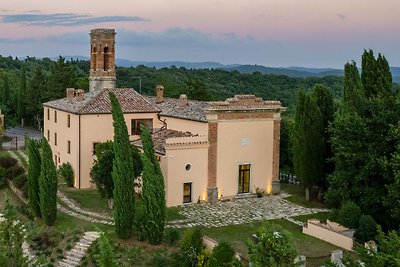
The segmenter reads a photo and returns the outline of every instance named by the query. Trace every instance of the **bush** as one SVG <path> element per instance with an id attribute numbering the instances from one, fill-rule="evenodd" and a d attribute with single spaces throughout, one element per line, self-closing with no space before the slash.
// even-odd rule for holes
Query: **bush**
<path id="1" fill-rule="evenodd" d="M 156 253 L 153 255 L 152 262 L 152 266 L 157 267 L 162 267 L 169 266 L 170 264 L 169 258 L 163 254 L 161 253 Z"/>
<path id="2" fill-rule="evenodd" d="M 137 238 L 140 241 L 144 241 L 146 238 L 144 226 L 144 219 L 143 210 L 140 205 L 140 207 L 136 207 L 135 211 L 135 215 L 133 223 L 133 228 Z"/>
<path id="3" fill-rule="evenodd" d="M 179 241 L 180 237 L 180 233 L 177 229 L 173 228 L 169 228 L 171 229 L 166 229 L 165 233 L 164 240 L 168 245 L 173 246 Z"/>
<path id="4" fill-rule="evenodd" d="M 28 183 L 26 183 L 22 186 L 21 190 L 23 194 L 23 196 L 26 200 L 28 197 Z"/>
<path id="5" fill-rule="evenodd" d="M 377 224 L 373 217 L 369 215 L 362 215 L 359 220 L 359 225 L 357 230 L 356 230 L 354 235 L 356 239 L 360 241 L 365 242 L 372 240 L 374 240 L 377 234 Z"/>
<path id="6" fill-rule="evenodd" d="M 183 257 L 188 266 L 193 266 L 197 261 L 197 257 L 201 252 L 203 249 L 203 236 L 201 231 L 197 228 L 191 228 L 186 230 L 185 230 L 180 245 L 181 252 L 184 257 Z"/>
<path id="7" fill-rule="evenodd" d="M 232 266 L 234 259 L 235 252 L 232 246 L 228 243 L 223 241 L 224 242 L 221 242 L 216 246 L 213 249 L 210 263 L 210 267 L 220 267 L 218 266 L 225 267 Z"/>
<path id="8" fill-rule="evenodd" d="M 14 177 L 13 184 L 19 189 L 21 189 L 24 185 L 25 184 L 27 183 L 27 175 L 24 173 L 20 175 L 15 178 Z"/>
<path id="9" fill-rule="evenodd" d="M 17 210 L 23 215 L 25 215 L 28 219 L 33 220 L 34 220 L 35 216 L 35 215 L 29 205 L 23 204 L 24 205 L 17 206 Z"/>
<path id="10" fill-rule="evenodd" d="M 340 210 L 338 209 L 331 209 L 330 214 L 329 212 L 328 219 L 331 221 L 338 222 L 340 213 Z"/>
<path id="11" fill-rule="evenodd" d="M 346 227 L 353 229 L 357 229 L 358 227 L 358 223 L 361 215 L 361 211 L 358 205 L 350 201 L 344 203 L 340 210 L 339 215 L 339 223 Z"/>
<path id="12" fill-rule="evenodd" d="M 15 178 L 20 175 L 25 173 L 25 169 L 22 167 L 18 165 L 16 165 L 11 167 L 7 169 L 6 170 L 6 178 L 11 180 Z"/>
<path id="13" fill-rule="evenodd" d="M 18 163 L 18 161 L 14 158 L 10 156 L 6 156 L 4 157 L 0 157 L 0 166 L 4 168 L 5 169 L 7 169 L 17 165 Z"/>
<path id="14" fill-rule="evenodd" d="M 63 178 L 67 185 L 67 186 L 72 187 L 73 187 L 74 183 L 74 176 L 72 167 L 70 163 L 68 162 L 69 163 L 64 163 L 59 167 L 58 171 L 59 175 Z"/>

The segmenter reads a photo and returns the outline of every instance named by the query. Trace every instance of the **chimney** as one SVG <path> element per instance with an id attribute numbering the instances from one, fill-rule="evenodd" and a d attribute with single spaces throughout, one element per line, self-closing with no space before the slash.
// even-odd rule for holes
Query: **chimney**
<path id="1" fill-rule="evenodd" d="M 179 98 L 180 106 L 187 106 L 188 104 L 188 99 L 186 95 L 187 94 L 181 94 Z"/>
<path id="2" fill-rule="evenodd" d="M 83 101 L 84 97 L 84 90 L 82 89 L 77 89 L 76 92 L 76 101 L 80 102 Z"/>
<path id="3" fill-rule="evenodd" d="M 68 101 L 72 101 L 75 95 L 75 89 L 73 88 L 67 88 L 66 91 L 66 97 Z"/>
<path id="4" fill-rule="evenodd" d="M 164 101 L 163 95 L 164 89 L 163 85 L 157 85 L 156 88 L 156 101 L 157 105 L 159 103 L 165 102 Z"/>

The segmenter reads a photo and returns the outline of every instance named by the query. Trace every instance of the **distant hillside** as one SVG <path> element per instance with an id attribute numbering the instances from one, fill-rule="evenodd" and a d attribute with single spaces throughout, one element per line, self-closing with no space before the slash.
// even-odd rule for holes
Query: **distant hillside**
<path id="1" fill-rule="evenodd" d="M 309 68 L 292 66 L 294 67 L 268 67 L 261 65 L 244 65 L 236 64 L 226 65 L 216 62 L 195 62 L 173 61 L 157 62 L 159 61 L 135 61 L 124 59 L 120 59 L 116 58 L 116 65 L 122 67 L 136 67 L 142 65 L 147 67 L 159 69 L 164 68 L 168 68 L 174 66 L 178 68 L 183 67 L 187 69 L 222 69 L 228 71 L 237 71 L 241 73 L 246 73 L 250 74 L 254 72 L 259 72 L 262 74 L 285 75 L 291 77 L 299 78 L 314 77 L 339 76 L 343 76 L 343 69 L 327 68 Z M 400 83 L 400 67 L 391 67 L 394 82 Z M 76 55 L 67 55 L 62 56 L 68 60 L 70 59 L 89 60 L 88 57 Z"/>

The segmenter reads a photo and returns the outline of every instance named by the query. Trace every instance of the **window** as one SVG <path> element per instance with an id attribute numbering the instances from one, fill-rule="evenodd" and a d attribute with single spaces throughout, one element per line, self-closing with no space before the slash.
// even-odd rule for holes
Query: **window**
<path id="1" fill-rule="evenodd" d="M 93 142 L 93 152 L 92 150 L 93 155 L 96 155 L 96 148 L 98 144 L 101 144 L 99 142 L 95 142 L 94 144 Z"/>
<path id="2" fill-rule="evenodd" d="M 50 120 L 50 110 L 51 109 L 47 108 L 47 120 Z"/>
<path id="3" fill-rule="evenodd" d="M 50 132 L 51 131 L 47 130 L 47 139 L 49 143 L 50 141 Z"/>
<path id="4" fill-rule="evenodd" d="M 67 117 L 67 127 L 70 128 L 70 114 L 68 114 Z"/>
<path id="5" fill-rule="evenodd" d="M 191 203 L 192 201 L 192 195 L 191 197 L 192 189 L 192 183 L 190 182 L 188 183 L 184 183 L 183 188 L 183 203 Z"/>
<path id="6" fill-rule="evenodd" d="M 192 167 L 190 163 L 188 163 L 187 165 L 186 163 L 185 170 L 189 172 L 190 171 Z"/>
<path id="7" fill-rule="evenodd" d="M 57 112 L 55 109 L 54 114 L 54 122 L 57 123 Z"/>
<path id="8" fill-rule="evenodd" d="M 140 125 L 142 125 L 142 124 L 148 129 L 152 132 L 153 126 L 153 120 L 151 119 L 132 119 L 131 122 L 131 135 L 139 135 L 141 134 Z"/>
<path id="9" fill-rule="evenodd" d="M 54 143 L 57 147 L 57 133 L 54 133 L 54 140 L 55 138 Z"/>
<path id="10" fill-rule="evenodd" d="M 57 155 L 55 155 L 54 158 L 54 159 L 56 166 L 58 161 L 57 160 Z"/>
<path id="11" fill-rule="evenodd" d="M 67 153 L 70 154 L 71 148 L 71 141 L 68 140 L 67 143 Z"/>
<path id="12" fill-rule="evenodd" d="M 244 165 L 239 165 L 239 176 L 238 193 L 249 193 L 250 189 L 250 164 L 242 164 Z"/>

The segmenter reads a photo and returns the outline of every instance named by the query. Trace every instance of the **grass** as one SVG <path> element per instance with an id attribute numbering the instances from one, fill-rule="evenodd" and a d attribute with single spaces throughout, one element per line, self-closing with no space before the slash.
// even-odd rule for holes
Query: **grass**
<path id="1" fill-rule="evenodd" d="M 107 200 L 106 198 L 102 198 L 96 189 L 83 189 L 67 188 L 64 186 L 59 186 L 60 190 L 68 197 L 75 201 L 80 207 L 86 209 L 96 212 L 110 215 L 111 211 L 108 206 Z"/>
<path id="2" fill-rule="evenodd" d="M 281 190 L 291 195 L 290 197 L 284 198 L 288 201 L 301 206 L 308 208 L 325 208 L 324 204 L 316 199 L 316 192 L 311 192 L 310 197 L 311 197 L 311 201 L 307 201 L 305 198 L 305 188 L 301 186 L 297 185 L 289 184 L 285 183 L 281 183 L 280 186 L 281 186 Z"/>
<path id="3" fill-rule="evenodd" d="M 10 204 L 16 206 L 21 205 L 22 203 L 16 195 L 7 187 L 4 187 L 0 189 L 0 210 L 4 208 L 5 202 L 5 198 L 7 197 L 9 201 Z"/>
<path id="4" fill-rule="evenodd" d="M 26 169 L 24 170 L 28 170 L 29 164 L 28 166 L 28 162 L 25 159 L 21 154 L 21 153 L 25 153 L 24 152 L 16 150 L 14 151 L 15 153 L 22 163 L 24 168 Z"/>
<path id="5" fill-rule="evenodd" d="M 235 225 L 216 228 L 204 228 L 202 229 L 205 235 L 210 237 L 220 242 L 225 241 L 229 243 L 234 247 L 236 251 L 248 258 L 248 255 L 246 243 L 256 231 L 256 229 L 262 225 L 262 221 L 250 224 Z M 333 245 L 313 237 L 303 234 L 301 227 L 286 220 L 282 219 L 272 220 L 270 222 L 280 225 L 291 234 L 299 255 L 304 255 L 310 257 L 314 257 L 330 255 L 330 252 L 339 248 Z"/>

